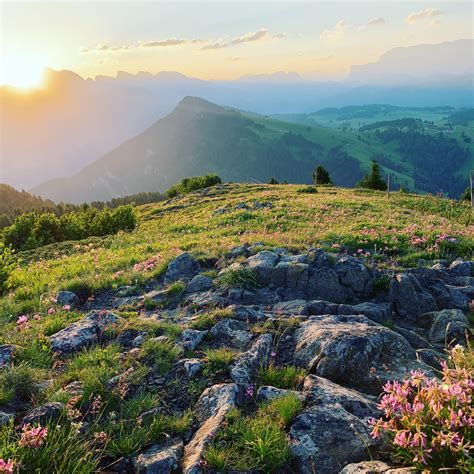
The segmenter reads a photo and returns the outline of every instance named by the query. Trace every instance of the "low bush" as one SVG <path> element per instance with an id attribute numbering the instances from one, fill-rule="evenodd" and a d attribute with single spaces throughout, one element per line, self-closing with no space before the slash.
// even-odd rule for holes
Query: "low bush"
<path id="1" fill-rule="evenodd" d="M 166 196 L 169 198 L 190 193 L 190 192 L 216 185 L 222 183 L 221 179 L 218 175 L 214 174 L 205 174 L 207 175 L 181 179 L 183 180 L 174 185 L 166 191 Z"/>
<path id="2" fill-rule="evenodd" d="M 86 206 L 80 211 L 71 212 L 64 214 L 58 218 L 54 213 L 44 213 L 32 212 L 23 214 L 16 218 L 13 224 L 2 231 L 2 239 L 5 246 L 9 246 L 16 250 L 27 250 L 58 242 L 69 240 L 78 240 L 93 236 L 103 236 L 117 233 L 119 230 L 130 231 L 136 227 L 137 219 L 133 206 L 127 205 L 113 209 L 105 208 L 100 211 L 92 207 Z"/>

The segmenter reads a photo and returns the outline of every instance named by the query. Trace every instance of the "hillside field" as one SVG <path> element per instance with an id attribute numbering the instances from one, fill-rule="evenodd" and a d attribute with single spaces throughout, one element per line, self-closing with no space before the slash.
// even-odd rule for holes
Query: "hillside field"
<path id="1" fill-rule="evenodd" d="M 438 197 L 409 195 L 397 192 L 391 194 L 388 200 L 384 192 L 327 187 L 320 187 L 317 194 L 303 193 L 307 186 L 285 185 L 226 184 L 157 204 L 151 204 L 137 207 L 141 224 L 135 231 L 107 237 L 51 245 L 18 255 L 18 265 L 9 279 L 10 294 L 0 300 L 1 321 L 4 325 L 18 313 L 42 310 L 47 305 L 48 295 L 52 295 L 59 289 L 89 288 L 92 293 L 107 288 L 139 284 L 160 274 L 166 267 L 167 262 L 182 251 L 188 251 L 202 258 L 221 258 L 232 246 L 260 242 L 265 246 L 287 247 L 295 251 L 307 249 L 312 246 L 334 251 L 345 249 L 351 253 L 363 250 L 369 257 L 388 265 L 415 266 L 418 259 L 451 258 L 457 256 L 471 258 L 474 247 L 473 218 L 469 204 Z M 151 272 L 134 271 L 134 265 L 156 256 L 158 264 Z M 440 236 L 453 237 L 456 243 L 437 243 Z M 273 207 L 252 208 L 256 202 Z M 423 244 L 412 244 L 417 237 L 425 239 Z M 249 209 L 235 208 L 243 202 Z"/>

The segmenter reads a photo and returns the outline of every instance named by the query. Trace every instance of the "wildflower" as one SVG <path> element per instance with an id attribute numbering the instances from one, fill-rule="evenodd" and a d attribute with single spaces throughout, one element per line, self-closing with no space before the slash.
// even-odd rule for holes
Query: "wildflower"
<path id="1" fill-rule="evenodd" d="M 23 315 L 19 317 L 16 323 L 18 324 L 16 325 L 22 325 L 28 322 L 28 317 L 25 315 Z"/>
<path id="2" fill-rule="evenodd" d="M 56 312 L 54 308 L 52 307 L 50 307 L 47 312 L 49 316 L 50 315 L 51 315 L 55 313 Z"/>
<path id="3" fill-rule="evenodd" d="M 36 321 L 40 321 L 41 319 L 41 315 L 39 314 L 34 314 L 33 319 Z"/>
<path id="4" fill-rule="evenodd" d="M 0 458 L 0 474 L 13 474 L 16 466 L 13 460 L 9 459 L 6 462 L 4 459 Z"/>
<path id="5" fill-rule="evenodd" d="M 274 356 L 275 358 L 277 354 L 276 353 L 276 352 L 272 351 L 270 354 L 270 357 L 274 358 Z"/>
<path id="6" fill-rule="evenodd" d="M 67 304 L 65 305 L 61 308 L 65 311 L 69 311 L 71 308 L 71 306 Z"/>
<path id="7" fill-rule="evenodd" d="M 42 428 L 39 424 L 37 427 L 33 427 L 29 424 L 23 426 L 21 437 L 19 441 L 19 445 L 30 448 L 37 448 L 42 446 L 45 442 L 48 432 L 48 428 Z"/>
<path id="8" fill-rule="evenodd" d="M 255 386 L 253 385 L 249 385 L 246 390 L 245 395 L 248 398 L 253 398 L 255 389 Z"/>
<path id="9" fill-rule="evenodd" d="M 99 443 L 101 444 L 105 444 L 108 440 L 109 438 L 108 434 L 102 431 L 100 432 L 95 432 L 93 435 L 94 440 Z"/>

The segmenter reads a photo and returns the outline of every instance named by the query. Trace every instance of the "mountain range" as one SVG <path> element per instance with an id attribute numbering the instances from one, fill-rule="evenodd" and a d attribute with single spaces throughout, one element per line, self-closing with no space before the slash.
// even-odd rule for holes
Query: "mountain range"
<path id="1" fill-rule="evenodd" d="M 296 183 L 311 183 L 311 172 L 318 163 L 324 164 L 332 174 L 335 185 L 354 186 L 369 167 L 371 159 L 376 157 L 385 172 L 391 172 L 394 184 L 415 190 L 429 192 L 443 191 L 454 196 L 459 195 L 466 185 L 466 174 L 460 171 L 472 165 L 474 153 L 445 130 L 451 130 L 445 123 L 454 109 L 444 109 L 443 121 L 437 125 L 420 119 L 400 119 L 392 121 L 373 121 L 369 129 L 344 127 L 340 129 L 281 120 L 217 105 L 197 97 L 185 97 L 172 112 L 135 137 L 127 141 L 69 178 L 53 179 L 33 188 L 33 193 L 52 200 L 76 203 L 98 200 L 102 201 L 143 191 L 163 191 L 184 177 L 216 172 L 224 181 L 245 181 L 252 180 L 267 182 L 272 176 L 278 180 Z M 461 129 L 465 137 L 464 129 L 474 136 L 474 128 L 468 124 Z"/>
<path id="2" fill-rule="evenodd" d="M 388 52 L 375 64 L 354 67 L 347 80 L 318 82 L 308 80 L 293 72 L 280 72 L 266 75 L 246 76 L 234 81 L 205 81 L 175 72 L 161 72 L 157 74 L 119 72 L 116 77 L 101 76 L 86 80 L 71 71 L 47 71 L 45 88 L 28 93 L 20 92 L 7 87 L 0 87 L 0 132 L 2 139 L 0 151 L 0 180 L 19 188 L 30 189 L 49 179 L 73 175 L 122 143 L 138 134 L 172 111 L 178 102 L 185 96 L 197 96 L 217 104 L 262 114 L 308 114 L 323 108 L 378 103 L 417 107 L 446 105 L 460 107 L 474 106 L 472 80 L 472 40 L 460 40 L 455 42 L 395 49 Z M 454 76 L 439 78 L 439 64 L 448 65 Z M 452 55 L 453 48 L 461 52 Z M 403 74 L 396 75 L 395 70 Z"/>

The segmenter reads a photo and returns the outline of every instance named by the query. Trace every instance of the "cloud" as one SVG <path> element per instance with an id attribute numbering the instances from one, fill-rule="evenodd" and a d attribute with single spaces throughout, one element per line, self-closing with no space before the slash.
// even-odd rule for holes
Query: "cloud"
<path id="1" fill-rule="evenodd" d="M 234 38 L 231 42 L 231 44 L 239 44 L 258 41 L 264 39 L 268 36 L 269 30 L 266 28 L 262 28 L 254 32 L 250 32 L 238 37 Z"/>
<path id="2" fill-rule="evenodd" d="M 321 33 L 320 37 L 322 40 L 335 41 L 339 40 L 343 37 L 348 26 L 347 22 L 345 20 L 341 20 L 336 23 L 334 27 L 326 29 Z"/>
<path id="3" fill-rule="evenodd" d="M 326 62 L 331 61 L 334 57 L 335 56 L 331 54 L 331 55 L 326 56 L 318 58 L 317 61 L 320 62 Z"/>
<path id="4" fill-rule="evenodd" d="M 226 59 L 227 61 L 231 61 L 233 62 L 242 60 L 244 58 L 238 57 L 227 57 Z"/>
<path id="5" fill-rule="evenodd" d="M 272 36 L 272 39 L 283 39 L 287 37 L 288 36 L 287 33 L 281 33 L 277 34 L 273 34 Z"/>
<path id="6" fill-rule="evenodd" d="M 368 27 L 383 26 L 386 24 L 386 20 L 384 18 L 378 17 L 379 18 L 375 18 L 368 21 L 367 25 Z"/>
<path id="7" fill-rule="evenodd" d="M 409 14 L 406 18 L 406 22 L 410 24 L 413 24 L 419 21 L 423 21 L 423 20 L 439 16 L 443 14 L 443 11 L 439 10 L 440 9 L 432 8 L 429 7 L 425 9 L 418 12 L 413 12 Z"/>
<path id="8" fill-rule="evenodd" d="M 190 42 L 189 40 L 184 39 L 172 38 L 171 38 L 159 41 L 151 41 L 143 43 L 142 44 L 143 47 L 160 47 L 175 46 L 183 44 Z"/>
<path id="9" fill-rule="evenodd" d="M 217 42 L 215 43 L 211 43 L 199 48 L 202 51 L 209 50 L 213 50 L 222 49 L 228 47 L 228 44 L 226 43 Z"/>

